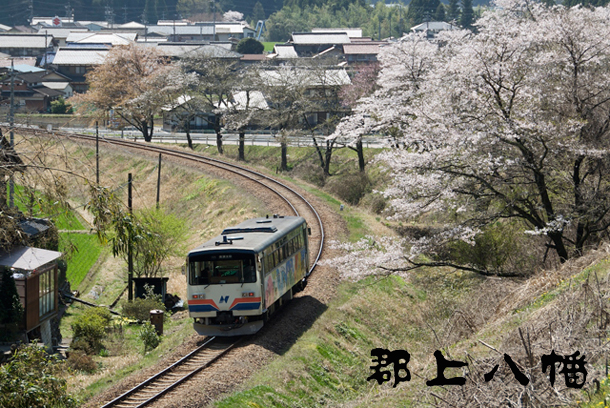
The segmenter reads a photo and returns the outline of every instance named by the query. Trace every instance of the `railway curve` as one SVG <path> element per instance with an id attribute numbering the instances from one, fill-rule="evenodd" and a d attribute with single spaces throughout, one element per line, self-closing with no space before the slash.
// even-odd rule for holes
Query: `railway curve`
<path id="1" fill-rule="evenodd" d="M 129 149 L 135 152 L 161 153 L 165 157 L 182 164 L 195 163 L 199 166 L 209 166 L 221 172 L 228 172 L 266 189 L 272 194 L 282 199 L 286 211 L 305 217 L 312 231 L 310 242 L 317 252 L 309 273 L 314 270 L 325 249 L 325 232 L 323 218 L 313 204 L 293 188 L 279 180 L 243 166 L 204 156 L 195 153 L 157 145 L 112 138 L 100 138 L 100 145 L 113 149 Z M 201 353 L 200 348 L 207 349 L 207 339 L 203 346 L 199 340 L 196 345 L 184 346 L 185 349 L 197 349 L 183 359 L 174 358 L 171 363 L 160 364 L 157 373 L 142 381 L 127 387 L 119 385 L 113 391 L 101 394 L 88 403 L 86 407 L 153 407 L 175 407 L 200 406 L 198 401 L 190 405 L 184 401 L 180 401 L 177 406 L 171 397 L 181 392 L 176 390 L 200 387 L 200 381 L 205 381 L 206 387 L 209 383 L 203 375 L 196 376 L 197 370 L 191 374 L 185 374 L 184 366 L 192 366 L 190 355 Z M 255 339 L 256 344 L 241 341 L 242 345 L 235 349 L 233 344 L 211 361 L 195 363 L 205 368 L 209 376 L 214 377 L 215 366 L 221 377 L 225 376 L 223 365 L 230 365 L 246 356 L 246 360 L 256 353 L 252 367 L 242 368 L 236 372 L 251 374 L 258 364 L 262 364 L 284 347 L 282 342 L 277 343 L 274 335 Z M 311 279 L 308 287 L 311 293 L 326 292 L 321 298 L 328 298 L 334 290 L 330 288 L 335 277 L 324 274 L 312 286 Z M 308 316 L 302 321 L 313 320 L 324 308 L 325 299 L 321 303 L 317 301 L 307 303 L 305 310 L 297 312 Z M 296 338 L 296 334 L 287 324 L 271 321 L 271 326 L 281 327 L 282 334 L 278 337 L 283 339 Z M 56 133 L 54 135 L 95 144 L 95 136 L 67 133 Z M 221 385 L 203 397 L 206 401 L 226 391 Z M 150 381 L 168 375 L 174 379 L 160 381 L 164 383 L 172 383 L 168 388 L 159 387 L 158 381 Z M 294 324 L 294 318 L 286 317 L 290 324 Z M 168 398 L 160 398 L 168 392 Z M 251 349 L 260 349 L 253 354 Z M 133 399 L 134 392 L 140 395 Z M 231 369 L 232 375 L 235 375 L 235 369 Z M 311 277 L 316 278 L 321 271 Z M 276 316 L 275 320 L 280 320 L 281 316 Z M 160 369 L 161 365 L 170 367 Z M 233 353 L 227 352 L 234 349 Z"/>

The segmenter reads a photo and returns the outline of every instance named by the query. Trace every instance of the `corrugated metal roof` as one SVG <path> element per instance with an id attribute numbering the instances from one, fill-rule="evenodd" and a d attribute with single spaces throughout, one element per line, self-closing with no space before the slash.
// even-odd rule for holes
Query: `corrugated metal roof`
<path id="1" fill-rule="evenodd" d="M 305 45 L 328 44 L 349 44 L 350 40 L 349 36 L 345 33 L 293 33 L 291 37 L 293 39 L 290 41 L 296 45 Z"/>
<path id="2" fill-rule="evenodd" d="M 35 48 L 46 49 L 51 43 L 53 39 L 53 35 L 25 34 L 0 34 L 0 48 Z"/>
<path id="3" fill-rule="evenodd" d="M 59 252 L 36 248 L 28 247 L 16 247 L 11 252 L 0 255 L 0 265 L 28 271 L 32 271 L 59 258 L 62 254 Z"/>
<path id="4" fill-rule="evenodd" d="M 70 85 L 69 82 L 42 82 L 42 85 L 48 88 L 56 90 L 63 91 Z"/>
<path id="5" fill-rule="evenodd" d="M 379 44 L 371 44 L 361 43 L 359 44 L 345 44 L 343 47 L 343 51 L 345 55 L 354 54 L 375 54 L 375 55 L 379 53 Z"/>
<path id="6" fill-rule="evenodd" d="M 57 53 L 53 61 L 53 65 L 77 65 L 81 66 L 102 64 L 108 52 L 108 49 L 98 49 L 76 48 L 60 48 Z"/>

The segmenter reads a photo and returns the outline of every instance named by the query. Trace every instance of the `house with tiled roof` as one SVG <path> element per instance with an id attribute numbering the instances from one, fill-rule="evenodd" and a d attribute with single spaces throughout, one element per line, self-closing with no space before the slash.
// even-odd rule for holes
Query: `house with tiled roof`
<path id="1" fill-rule="evenodd" d="M 62 97 L 66 97 L 65 91 L 69 86 L 69 78 L 58 73 L 48 70 L 34 71 L 36 72 L 15 73 L 12 85 L 14 92 L 14 97 L 15 105 L 24 110 L 31 112 L 49 112 L 51 102 Z M 11 88 L 11 80 L 10 76 L 6 76 L 0 84 L 0 103 L 6 104 L 10 100 Z"/>
<path id="2" fill-rule="evenodd" d="M 286 43 L 293 45 L 295 51 L 299 57 L 307 57 L 315 55 L 335 46 L 342 46 L 345 44 L 350 44 L 351 41 L 347 33 L 343 32 L 317 32 L 313 33 L 292 33 L 290 40 Z"/>
<path id="3" fill-rule="evenodd" d="M 55 69 L 61 74 L 70 78 L 70 84 L 74 92 L 80 93 L 85 92 L 88 88 L 85 77 L 86 73 L 94 67 L 103 63 L 109 51 L 109 46 L 105 45 L 83 44 L 71 44 L 71 45 L 59 48 L 51 65 Z"/>
<path id="4" fill-rule="evenodd" d="M 48 52 L 52 51 L 55 44 L 53 36 L 41 34 L 20 34 L 0 33 L 0 52 L 7 54 L 13 57 L 32 57 L 41 58 Z"/>

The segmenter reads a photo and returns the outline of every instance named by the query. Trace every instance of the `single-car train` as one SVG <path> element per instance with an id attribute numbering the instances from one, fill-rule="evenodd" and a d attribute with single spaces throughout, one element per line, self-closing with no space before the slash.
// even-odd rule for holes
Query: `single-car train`
<path id="1" fill-rule="evenodd" d="M 283 216 L 273 215 L 272 217 L 249 219 L 234 227 L 226 228 L 220 235 L 190 251 L 187 258 L 188 308 L 190 317 L 194 318 L 194 328 L 200 335 L 232 336 L 256 333 L 275 310 L 285 302 L 291 299 L 294 293 L 304 288 L 309 274 L 308 228 L 304 218 L 296 216 Z"/>

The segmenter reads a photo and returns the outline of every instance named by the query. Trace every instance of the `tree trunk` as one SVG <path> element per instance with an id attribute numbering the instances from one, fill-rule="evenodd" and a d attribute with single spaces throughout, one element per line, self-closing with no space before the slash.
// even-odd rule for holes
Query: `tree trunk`
<path id="1" fill-rule="evenodd" d="M 190 120 L 187 120 L 185 124 L 185 130 L 188 146 L 192 151 L 193 149 L 193 145 L 190 133 Z"/>
<path id="2" fill-rule="evenodd" d="M 334 142 L 330 141 L 326 141 L 325 162 L 323 168 L 325 177 L 329 177 L 330 175 L 330 165 L 333 149 Z"/>
<path id="3" fill-rule="evenodd" d="M 218 131 L 217 130 L 216 137 L 216 141 L 218 153 L 222 155 L 224 154 L 222 138 L 222 134 Z"/>
<path id="4" fill-rule="evenodd" d="M 239 136 L 238 159 L 238 160 L 243 161 L 245 161 L 245 133 L 244 131 L 240 131 Z"/>
<path id="5" fill-rule="evenodd" d="M 363 139 L 359 138 L 356 144 L 356 149 L 358 157 L 358 161 L 359 169 L 360 172 L 365 172 L 365 161 L 363 151 L 363 145 L 362 140 Z"/>
<path id="6" fill-rule="evenodd" d="M 281 165 L 280 170 L 283 171 L 288 171 L 287 160 L 287 143 L 284 139 L 281 142 Z"/>

